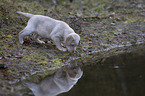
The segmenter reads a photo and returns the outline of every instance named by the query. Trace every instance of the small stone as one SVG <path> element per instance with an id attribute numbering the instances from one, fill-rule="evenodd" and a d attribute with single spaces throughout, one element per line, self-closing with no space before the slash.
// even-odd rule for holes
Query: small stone
<path id="1" fill-rule="evenodd" d="M 118 66 L 114 66 L 114 68 L 118 69 L 120 67 Z"/>
<path id="2" fill-rule="evenodd" d="M 115 23 L 111 23 L 111 25 L 117 25 Z"/>

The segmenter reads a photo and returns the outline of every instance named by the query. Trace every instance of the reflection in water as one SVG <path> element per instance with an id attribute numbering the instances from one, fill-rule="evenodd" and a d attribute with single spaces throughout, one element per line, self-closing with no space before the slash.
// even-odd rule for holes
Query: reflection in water
<path id="1" fill-rule="evenodd" d="M 116 72 L 118 76 L 118 77 L 120 80 L 121 84 L 120 84 L 122 88 L 124 96 L 127 96 L 127 91 L 126 84 L 125 83 L 123 74 L 120 68 L 118 68 L 120 67 L 116 68 Z"/>
<path id="2" fill-rule="evenodd" d="M 32 90 L 35 96 L 55 96 L 59 94 L 64 92 L 68 92 L 77 82 L 81 77 L 83 73 L 83 71 L 79 68 L 81 67 L 72 67 L 74 68 L 70 68 L 60 69 L 52 75 L 50 77 L 50 75 L 45 77 L 42 81 L 37 84 L 32 82 L 26 81 L 24 82 L 28 88 Z"/>

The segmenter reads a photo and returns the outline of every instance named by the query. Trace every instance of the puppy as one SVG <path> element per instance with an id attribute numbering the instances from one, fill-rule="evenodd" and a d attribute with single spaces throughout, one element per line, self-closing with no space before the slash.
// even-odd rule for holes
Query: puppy
<path id="1" fill-rule="evenodd" d="M 75 52 L 77 45 L 79 45 L 80 37 L 79 35 L 75 33 L 73 29 L 66 23 L 62 21 L 58 20 L 56 20 L 52 18 L 46 16 L 40 15 L 34 15 L 29 13 L 17 12 L 18 13 L 30 18 L 28 22 L 26 27 L 20 32 L 19 33 L 19 41 L 22 45 L 24 43 L 23 38 L 27 35 L 31 34 L 32 33 L 37 33 L 37 35 L 33 38 L 37 41 L 35 42 L 42 43 L 46 43 L 43 41 L 39 40 L 38 35 L 44 38 L 47 38 L 52 39 L 53 42 L 59 50 L 64 51 L 66 51 L 66 49 L 70 52 Z M 66 47 L 66 48 L 64 48 L 63 48 L 61 44 L 61 40 L 65 41 L 63 42 Z"/>

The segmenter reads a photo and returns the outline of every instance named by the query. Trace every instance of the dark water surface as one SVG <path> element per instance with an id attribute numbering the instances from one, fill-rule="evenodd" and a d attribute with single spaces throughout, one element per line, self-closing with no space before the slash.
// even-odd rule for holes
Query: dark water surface
<path id="1" fill-rule="evenodd" d="M 144 52 L 137 51 L 134 53 L 125 53 L 120 55 L 114 56 L 107 58 L 103 64 L 98 65 L 98 64 L 90 66 L 87 66 L 83 68 L 83 75 L 82 77 L 74 87 L 67 93 L 60 94 L 59 96 L 145 96 L 145 56 Z"/>

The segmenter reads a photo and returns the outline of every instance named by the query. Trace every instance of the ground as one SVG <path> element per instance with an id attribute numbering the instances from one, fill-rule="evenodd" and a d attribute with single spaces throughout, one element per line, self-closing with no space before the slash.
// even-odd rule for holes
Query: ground
<path id="1" fill-rule="evenodd" d="M 145 6 L 142 0 L 131 1 L 125 0 L 120 1 L 106 0 L 90 0 L 76 0 L 71 3 L 66 0 L 61 0 L 61 2 L 53 3 L 50 1 L 41 0 L 44 2 L 39 2 L 40 0 L 1 0 L 0 5 L 0 60 L 0 64 L 8 67 L 0 72 L 2 73 L 0 76 L 1 80 L 18 80 L 24 77 L 23 76 L 35 74 L 37 72 L 45 71 L 51 68 L 56 68 L 69 63 L 74 60 L 79 62 L 83 62 L 91 60 L 95 55 L 94 59 L 97 65 L 97 61 L 98 63 L 106 57 L 122 53 L 128 48 L 130 49 L 126 51 L 130 51 L 140 45 L 144 47 L 145 39 Z M 18 11 L 27 12 L 35 14 L 39 14 L 52 17 L 53 18 L 67 22 L 75 31 L 75 32 L 79 34 L 81 38 L 80 44 L 75 54 L 71 54 L 67 52 L 60 51 L 50 42 L 46 44 L 39 44 L 33 41 L 32 35 L 25 37 L 25 42 L 22 46 L 18 40 L 18 34 L 26 25 L 29 18 L 20 15 L 16 13 Z M 48 40 L 42 39 L 46 42 Z"/>

